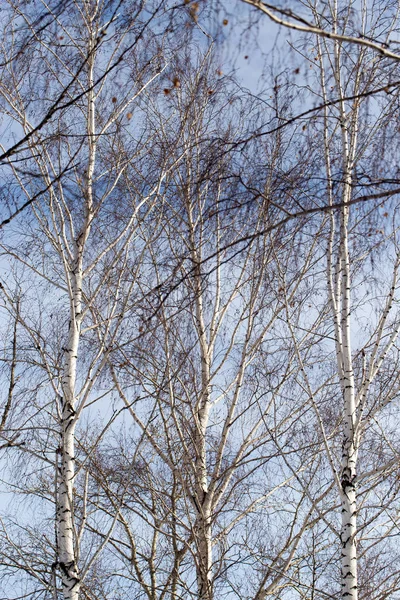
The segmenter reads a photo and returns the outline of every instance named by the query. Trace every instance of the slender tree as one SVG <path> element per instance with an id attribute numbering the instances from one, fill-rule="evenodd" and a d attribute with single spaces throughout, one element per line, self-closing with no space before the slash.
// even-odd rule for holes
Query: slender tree
<path id="1" fill-rule="evenodd" d="M 101 539 L 96 548 L 85 550 L 87 472 L 83 484 L 83 509 L 76 514 L 77 473 L 85 474 L 83 464 L 76 470 L 76 429 L 85 406 L 94 402 L 101 375 L 122 321 L 121 314 L 134 286 L 135 277 L 130 266 L 133 256 L 140 257 L 146 244 L 138 229 L 151 209 L 170 166 L 167 158 L 157 171 L 149 172 L 144 157 L 151 143 L 145 127 L 140 127 L 140 94 L 159 77 L 165 65 L 162 54 L 164 41 L 149 37 L 148 24 L 163 7 L 158 3 L 145 15 L 135 3 L 73 2 L 42 30 L 30 13 L 16 8 L 14 18 L 7 24 L 9 37 L 23 23 L 32 38 L 31 55 L 18 53 L 13 61 L 14 47 L 4 47 L 5 63 L 1 90 L 6 118 L 25 133 L 26 145 L 23 153 L 24 167 L 7 155 L 9 188 L 15 196 L 24 195 L 30 212 L 6 232 L 2 245 L 4 255 L 15 271 L 14 283 L 10 280 L 2 287 L 7 309 L 21 325 L 33 348 L 25 359 L 36 367 L 36 377 L 46 380 L 31 390 L 40 411 L 29 410 L 30 424 L 27 431 L 43 427 L 36 419 L 42 420 L 44 411 L 50 418 L 46 425 L 51 441 L 45 449 L 41 440 L 36 450 L 26 440 L 17 447 L 38 457 L 43 451 L 47 467 L 55 468 L 54 486 L 42 492 L 55 507 L 55 538 L 52 542 L 54 559 L 43 568 L 54 570 L 54 576 L 46 581 L 31 563 L 26 572 L 57 595 L 56 571 L 60 575 L 64 599 L 77 599 L 93 564 L 108 539 Z M 48 95 L 53 98 L 63 94 L 64 106 L 38 129 L 32 121 L 31 105 L 46 106 Z M 37 310 L 31 310 L 25 287 L 27 274 L 50 295 L 48 302 L 39 299 Z M 130 74 L 131 83 L 120 91 L 121 75 Z M 14 286 L 24 289 L 22 300 L 15 300 Z M 50 393 L 55 399 L 51 408 L 43 399 Z M 8 443 L 13 445 L 13 434 L 3 429 Z M 34 81 L 29 74 L 39 70 L 43 75 Z M 117 517 L 117 511 L 108 528 L 109 538 Z M 129 125 L 134 123 L 140 135 L 134 136 Z M 119 296 L 122 289 L 126 292 L 121 306 Z M 71 69 L 82 63 L 71 79 Z M 23 66 L 24 81 L 17 68 Z M 111 384 L 98 395 L 104 397 Z M 10 367 L 15 373 L 15 356 Z M 113 225 L 104 229 L 110 218 Z M 138 177 L 135 172 L 140 163 L 141 167 Z M 55 437 L 49 433 L 58 430 Z"/>

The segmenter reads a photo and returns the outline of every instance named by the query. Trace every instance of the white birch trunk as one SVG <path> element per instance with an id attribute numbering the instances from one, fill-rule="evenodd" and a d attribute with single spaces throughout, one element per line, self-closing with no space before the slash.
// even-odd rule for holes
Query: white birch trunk
<path id="1" fill-rule="evenodd" d="M 197 565 L 197 573 L 198 595 L 199 600 L 212 600 L 212 582 L 211 578 L 212 558 L 212 537 L 211 504 L 210 497 L 208 491 L 208 484 L 206 458 L 206 432 L 209 415 L 209 404 L 207 399 L 204 406 L 199 410 L 198 415 L 196 442 L 196 477 L 197 481 L 196 500 L 197 517 L 195 527 L 195 533 L 198 552 Z"/>
<path id="2" fill-rule="evenodd" d="M 358 600 L 358 591 L 357 574 L 358 562 L 356 541 L 357 527 L 357 505 L 356 476 L 358 437 L 356 429 L 357 415 L 357 408 L 354 373 L 352 357 L 351 330 L 351 292 L 350 258 L 348 244 L 349 203 L 351 199 L 352 179 L 357 138 L 358 104 L 353 105 L 352 120 L 350 121 L 345 107 L 341 68 L 341 45 L 335 41 L 335 78 L 341 101 L 339 105 L 342 143 L 343 189 L 340 229 L 340 246 L 338 258 L 337 297 L 334 316 L 337 333 L 337 361 L 344 403 L 344 421 L 340 481 L 341 515 L 341 576 L 342 598 L 346 600 Z M 358 88 L 359 71 L 356 76 L 355 91 Z M 335 10 L 335 29 L 337 25 L 337 14 Z"/>
<path id="3" fill-rule="evenodd" d="M 357 527 L 356 518 L 357 512 L 356 479 L 356 472 L 357 454 L 355 424 L 356 420 L 356 408 L 355 387 L 351 353 L 350 322 L 350 271 L 347 235 L 348 207 L 343 208 L 342 233 L 342 287 L 343 293 L 342 316 L 342 337 L 343 341 L 342 350 L 344 413 L 344 435 L 342 453 L 341 476 L 341 487 L 342 523 L 340 536 L 342 548 L 342 597 L 347 600 L 357 600 L 358 596 L 357 585 L 357 558 L 356 539 Z"/>
<path id="4" fill-rule="evenodd" d="M 338 367 L 342 377 L 342 387 L 344 402 L 344 424 L 341 469 L 341 487 L 340 491 L 342 511 L 341 540 L 342 552 L 341 561 L 342 597 L 347 600 L 358 600 L 357 581 L 357 556 L 356 541 L 357 525 L 356 521 L 357 507 L 356 482 L 357 449 L 356 420 L 356 400 L 354 374 L 352 360 L 352 353 L 350 323 L 351 305 L 350 290 L 351 286 L 350 275 L 350 260 L 348 246 L 348 226 L 349 210 L 348 205 L 351 195 L 351 162 L 348 135 L 345 117 L 345 112 L 342 105 L 342 130 L 344 165 L 344 187 L 343 200 L 344 204 L 341 217 L 340 272 L 340 287 L 342 296 L 340 324 L 341 336 L 340 344 L 341 348 L 338 358 Z M 336 320 L 340 319 L 337 313 Z"/>
<path id="5" fill-rule="evenodd" d="M 197 558 L 196 571 L 198 595 L 198 600 L 212 600 L 212 496 L 209 492 L 208 487 L 207 453 L 206 438 L 210 407 L 209 389 L 210 379 L 211 345 L 208 343 L 204 318 L 203 296 L 202 292 L 201 257 L 197 251 L 191 207 L 189 207 L 190 240 L 192 248 L 192 257 L 195 267 L 194 281 L 196 313 L 196 329 L 199 341 L 201 366 L 201 393 L 195 408 L 195 450 L 196 454 L 195 463 L 196 474 L 195 472 L 196 485 L 194 502 L 197 514 L 195 525 L 195 540 L 197 548 Z"/>
<path id="6" fill-rule="evenodd" d="M 81 332 L 82 314 L 83 257 L 85 245 L 89 236 L 93 214 L 93 180 L 96 152 L 95 121 L 95 96 L 92 88 L 94 80 L 94 63 L 93 48 L 94 40 L 90 38 L 89 47 L 88 72 L 88 111 L 87 115 L 88 159 L 84 222 L 80 231 L 74 242 L 74 261 L 71 270 L 65 274 L 69 280 L 70 300 L 70 317 L 68 339 L 63 370 L 62 387 L 63 396 L 61 434 L 61 458 L 57 513 L 59 564 L 61 575 L 64 600 L 78 600 L 81 584 L 78 564 L 79 548 L 74 521 L 74 504 L 73 499 L 75 479 L 75 441 L 76 413 L 76 386 L 78 351 Z"/>
<path id="7" fill-rule="evenodd" d="M 59 563 L 61 574 L 64 600 L 78 600 L 80 584 L 75 547 L 74 516 L 73 511 L 73 492 L 75 476 L 75 390 L 77 362 L 81 320 L 81 268 L 77 267 L 79 273 L 74 273 L 71 278 L 73 297 L 71 309 L 70 326 L 62 383 L 63 400 L 62 413 L 60 481 L 58 493 L 58 505 L 57 510 Z"/>

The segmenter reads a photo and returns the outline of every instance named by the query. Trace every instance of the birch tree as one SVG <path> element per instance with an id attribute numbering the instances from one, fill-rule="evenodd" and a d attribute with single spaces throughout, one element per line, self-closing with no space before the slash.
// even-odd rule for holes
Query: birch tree
<path id="1" fill-rule="evenodd" d="M 136 282 L 130 261 L 139 260 L 147 242 L 137 233 L 140 222 L 149 214 L 170 166 L 167 159 L 156 172 L 148 172 L 143 156 L 150 146 L 145 126 L 140 126 L 140 94 L 158 78 L 165 67 L 157 35 L 150 39 L 145 27 L 161 7 L 157 2 L 149 14 L 141 14 L 141 6 L 131 3 L 76 2 L 69 5 L 62 15 L 53 14 L 53 22 L 42 31 L 28 13 L 15 8 L 15 17 L 7 24 L 10 41 L 22 21 L 32 37 L 32 52 L 12 60 L 15 47 L 3 47 L 5 67 L 1 89 L 4 117 L 25 135 L 27 147 L 23 155 L 25 169 L 8 159 L 9 189 L 24 197 L 32 212 L 7 232 L 2 244 L 3 254 L 10 263 L 9 280 L 2 286 L 5 308 L 20 324 L 31 349 L 24 358 L 36 371 L 35 408 L 27 407 L 29 427 L 20 425 L 20 431 L 35 431 L 44 417 L 49 432 L 36 448 L 26 439 L 15 444 L 12 430 L 3 430 L 3 440 L 38 459 L 44 454 L 44 469 L 55 469 L 53 487 L 44 491 L 45 499 L 55 506 L 55 537 L 49 545 L 55 559 L 47 562 L 48 578 L 35 569 L 35 560 L 27 556 L 24 571 L 40 583 L 36 593 L 58 594 L 57 576 L 61 578 L 63 599 L 76 599 L 85 593 L 85 580 L 112 532 L 118 512 L 113 516 L 106 536 L 93 548 L 85 546 L 88 474 L 83 464 L 76 472 L 76 429 L 85 407 L 107 395 L 110 385 L 102 389 L 99 382 L 110 351 L 121 325 L 123 311 Z M 61 93 L 67 101 L 48 125 L 37 129 L 30 106 L 45 106 L 47 97 Z M 34 297 L 24 290 L 21 304 L 15 300 L 13 287 L 20 288 L 27 275 L 37 284 L 37 308 L 31 308 Z M 78 472 L 83 483 L 83 508 L 76 513 Z M 84 65 L 67 85 L 74 63 L 84 60 Z M 29 74 L 42 67 L 44 74 L 33 82 Z M 130 73 L 130 83 L 121 89 L 121 76 Z M 5 531 L 5 545 L 15 544 Z M 49 295 L 48 301 L 40 297 L 45 290 Z M 125 294 L 121 305 L 119 296 L 123 288 Z M 105 230 L 104 225 L 111 219 L 113 224 Z M 22 569 L 17 559 L 13 568 Z M 57 341 L 49 342 L 54 331 Z M 129 126 L 135 122 L 136 135 Z M 48 404 L 49 395 L 54 397 L 52 405 Z M 40 201 L 34 201 L 40 189 Z"/>
<path id="2" fill-rule="evenodd" d="M 385 435 L 380 419 L 387 424 L 385 412 L 395 396 L 382 397 L 379 386 L 380 372 L 390 372 L 395 390 L 397 378 L 391 365 L 396 363 L 397 315 L 395 310 L 397 287 L 397 202 L 356 207 L 352 205 L 363 190 L 370 189 L 378 200 L 391 196 L 390 186 L 398 183 L 398 170 L 390 158 L 386 135 L 390 129 L 393 142 L 397 147 L 397 134 L 389 123 L 394 117 L 398 100 L 398 57 L 394 46 L 398 23 L 397 8 L 388 3 L 378 10 L 367 2 L 359 5 L 332 3 L 322 6 L 309 2 L 301 8 L 304 12 L 248 1 L 261 13 L 283 26 L 303 34 L 292 47 L 296 52 L 290 57 L 294 75 L 299 75 L 310 69 L 308 90 L 312 94 L 304 96 L 305 110 L 293 101 L 290 118 L 282 118 L 279 128 L 289 127 L 298 122 L 303 131 L 320 132 L 317 143 L 324 158 L 321 168 L 326 175 L 325 203 L 342 207 L 339 214 L 331 211 L 327 271 L 328 296 L 336 347 L 336 368 L 343 398 L 343 412 L 338 414 L 335 428 L 324 420 L 325 407 L 317 401 L 324 387 L 314 382 L 312 355 L 301 348 L 309 336 L 303 332 L 317 330 L 316 322 L 310 324 L 305 314 L 295 333 L 293 324 L 300 316 L 289 310 L 287 318 L 299 365 L 303 373 L 301 385 L 312 401 L 332 478 L 336 485 L 341 504 L 341 593 L 343 598 L 384 597 L 397 591 L 397 569 L 385 570 L 385 578 L 379 579 L 377 563 L 384 569 L 373 546 L 388 547 L 388 531 L 380 520 L 381 511 L 390 511 L 389 504 L 398 494 L 397 484 L 393 485 L 391 499 L 379 500 L 381 510 L 374 511 L 371 488 L 379 485 L 383 488 L 391 481 L 397 450 L 393 439 Z M 381 435 L 388 446 L 383 454 L 392 458 L 371 464 L 372 456 L 361 449 L 365 446 L 381 447 Z M 377 317 L 371 319 L 368 341 L 364 339 L 365 327 L 361 315 L 367 304 Z M 378 533 L 373 544 L 369 544 L 367 531 L 371 523 Z M 338 458 L 335 439 L 340 430 L 342 437 L 342 449 Z M 393 229 L 385 227 L 384 221 L 393 214 Z M 385 275 L 379 282 L 375 270 L 384 269 Z M 272 135 L 269 127 L 256 136 Z M 358 581 L 357 564 L 363 573 L 362 582 Z M 373 569 L 368 558 L 369 551 L 376 562 Z M 281 266 L 281 277 L 284 284 L 286 266 Z M 366 406 L 370 401 L 375 407 L 370 414 Z M 369 582 L 373 578 L 375 582 L 373 593 Z M 380 429 L 373 443 L 375 427 Z M 318 302 L 320 315 L 324 307 Z M 331 386 L 330 377 L 324 385 Z"/>
<path id="3" fill-rule="evenodd" d="M 147 526 L 153 522 L 154 536 L 140 560 L 131 516 L 124 516 L 125 532 L 119 543 L 121 555 L 128 545 L 135 565 L 135 576 L 149 598 L 164 597 L 192 597 L 210 600 L 222 594 L 257 599 L 278 595 L 286 585 L 303 533 L 315 523 L 316 509 L 325 497 L 306 498 L 315 474 L 313 468 L 320 448 L 307 459 L 300 448 L 290 450 L 291 426 L 306 415 L 302 397 L 293 395 L 290 409 L 284 405 L 285 390 L 293 384 L 295 361 L 279 323 L 284 311 L 276 273 L 276 261 L 292 255 L 299 242 L 296 228 L 279 228 L 237 249 L 240 240 L 278 219 L 281 211 L 273 203 L 282 202 L 281 185 L 288 175 L 270 168 L 257 201 L 253 199 L 251 172 L 259 185 L 259 164 L 284 164 L 285 145 L 279 135 L 269 146 L 250 150 L 246 161 L 232 153 L 226 157 L 214 140 L 214 130 L 221 137 L 220 104 L 225 84 L 219 82 L 209 56 L 201 57 L 195 68 L 180 70 L 180 82 L 168 102 L 173 106 L 167 129 L 164 125 L 165 113 L 157 124 L 162 143 L 183 157 L 164 192 L 162 211 L 163 233 L 152 248 L 154 273 L 160 294 L 149 296 L 143 317 L 143 350 L 126 348 L 111 367 L 116 387 L 139 433 L 154 455 L 151 480 L 163 480 L 166 497 L 156 499 L 162 519 L 143 515 L 143 503 L 136 509 Z M 313 259 L 313 244 L 305 252 L 288 284 L 288 303 L 294 303 Z M 229 134 L 240 138 L 241 114 L 235 106 Z M 284 523 L 288 530 L 272 539 L 267 527 L 268 518 L 277 528 Z M 304 471 L 303 488 L 298 486 L 294 466 L 296 451 L 298 470 Z M 234 574 L 238 561 L 248 580 Z M 286 452 L 293 453 L 293 464 L 282 459 Z M 266 538 L 251 532 L 256 525 Z M 245 187 L 239 171 L 248 174 Z M 247 104 L 246 119 L 252 118 Z M 283 497 L 290 507 L 285 511 Z"/>
<path id="4" fill-rule="evenodd" d="M 313 400 L 333 478 L 340 498 L 341 510 L 340 544 L 341 548 L 341 594 L 343 598 L 366 598 L 371 596 L 370 579 L 375 578 L 374 597 L 384 597 L 398 589 L 398 578 L 396 568 L 381 581 L 371 566 L 364 571 L 362 580 L 358 581 L 358 564 L 368 563 L 368 553 L 378 544 L 386 547 L 388 531 L 381 517 L 382 512 L 391 512 L 387 501 L 381 500 L 375 510 L 373 489 L 377 486 L 384 488 L 391 479 L 391 471 L 395 464 L 396 448 L 377 423 L 386 421 L 385 413 L 388 405 L 397 396 L 387 389 L 383 396 L 378 382 L 387 372 L 391 373 L 390 390 L 397 390 L 397 377 L 392 369 L 397 360 L 396 341 L 398 334 L 398 316 L 396 309 L 398 266 L 396 224 L 393 231 L 382 223 L 391 212 L 396 223 L 397 213 L 396 202 L 359 208 L 349 206 L 365 184 L 385 193 L 388 180 L 396 182 L 396 170 L 390 175 L 391 162 L 387 158 L 384 141 L 397 100 L 397 95 L 381 98 L 368 108 L 362 100 L 363 94 L 371 87 L 379 87 L 393 67 L 382 60 L 371 60 L 370 49 L 350 50 L 337 39 L 332 43 L 323 39 L 317 41 L 315 51 L 321 88 L 320 97 L 325 105 L 323 124 L 324 165 L 326 176 L 326 197 L 332 206 L 339 198 L 343 205 L 340 211 L 330 213 L 327 255 L 327 275 L 328 299 L 332 322 L 332 336 L 335 342 L 336 372 L 341 391 L 343 408 L 336 425 L 342 436 L 340 461 L 336 444 L 329 441 L 333 427 L 325 423 L 318 403 L 312 375 L 305 368 L 299 347 L 298 334 L 292 333 L 304 379 L 305 390 Z M 363 448 L 380 443 L 381 434 L 388 446 L 379 463 Z M 342 17 L 334 7 L 330 18 L 342 35 L 347 35 L 346 29 L 339 29 Z M 375 257 L 386 262 L 380 263 L 385 275 L 381 278 L 374 274 Z M 372 311 L 369 326 L 362 325 L 362 314 L 368 305 Z M 367 36 L 368 19 L 365 8 L 361 23 L 363 35 Z M 340 99 L 334 109 L 328 106 L 332 94 Z M 381 533 L 370 543 L 370 526 Z M 392 499 L 398 496 L 398 486 L 392 484 Z M 359 244 L 356 240 L 359 235 L 365 235 L 364 243 Z M 379 429 L 378 437 L 372 442 L 376 425 Z M 379 146 L 382 157 L 373 155 Z M 371 261 L 371 267 L 365 267 L 365 260 Z M 322 18 L 315 10 L 314 19 Z M 370 276 L 366 276 L 366 269 L 372 269 Z"/>

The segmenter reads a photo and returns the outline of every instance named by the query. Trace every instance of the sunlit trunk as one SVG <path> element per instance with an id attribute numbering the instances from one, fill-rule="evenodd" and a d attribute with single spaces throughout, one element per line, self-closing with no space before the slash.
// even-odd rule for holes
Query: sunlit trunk
<path id="1" fill-rule="evenodd" d="M 64 373 L 62 383 L 63 400 L 62 413 L 60 482 L 58 493 L 58 505 L 57 509 L 58 531 L 59 563 L 63 588 L 64 600 L 78 600 L 80 583 L 75 546 L 73 502 L 73 491 L 75 475 L 75 386 L 81 320 L 81 272 L 78 266 L 78 273 L 72 274 L 73 292 L 73 300 L 71 308 L 70 328 L 69 332 L 68 345 L 65 351 Z"/>
<path id="2" fill-rule="evenodd" d="M 82 311 L 83 255 L 86 242 L 90 234 L 93 202 L 93 178 L 96 154 L 94 90 L 92 88 L 94 80 L 94 40 L 93 35 L 89 42 L 88 77 L 87 134 L 88 144 L 88 158 L 87 177 L 84 202 L 84 218 L 82 226 L 74 242 L 74 260 L 71 271 L 66 275 L 69 280 L 70 302 L 70 315 L 68 341 L 66 349 L 62 385 L 63 398 L 61 432 L 61 459 L 57 509 L 59 564 L 62 582 L 64 600 L 78 600 L 81 583 L 78 564 L 79 548 L 74 521 L 75 448 L 76 406 L 76 384 L 79 342 L 81 333 Z"/>

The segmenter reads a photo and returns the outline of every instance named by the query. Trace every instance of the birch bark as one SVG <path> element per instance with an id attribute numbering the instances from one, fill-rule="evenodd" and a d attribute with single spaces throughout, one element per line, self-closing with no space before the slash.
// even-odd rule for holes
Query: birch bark
<path id="1" fill-rule="evenodd" d="M 191 251 L 192 259 L 195 267 L 194 278 L 195 306 L 195 319 L 200 348 L 201 374 L 201 392 L 195 407 L 195 468 L 196 472 L 195 503 L 197 514 L 195 526 L 195 535 L 198 553 L 196 569 L 197 575 L 198 596 L 199 600 L 212 600 L 212 521 L 212 500 L 208 487 L 207 455 L 206 438 L 210 409 L 210 365 L 212 349 L 207 339 L 206 328 L 204 317 L 201 266 L 201 257 L 196 247 L 194 225 L 191 207 L 188 207 Z"/>
<path id="2" fill-rule="evenodd" d="M 356 473 L 358 447 L 356 425 L 357 413 L 354 372 L 352 356 L 351 331 L 351 288 L 350 257 L 348 243 L 349 209 L 352 186 L 352 176 L 357 138 L 358 105 L 356 103 L 351 119 L 353 126 L 349 131 L 350 119 L 345 107 L 341 70 L 341 48 L 339 43 L 335 42 L 334 51 L 336 84 L 342 99 L 340 103 L 340 124 L 342 140 L 342 159 L 343 177 L 342 206 L 340 222 L 340 240 L 337 269 L 338 276 L 336 282 L 337 300 L 334 306 L 334 316 L 336 323 L 336 331 L 340 333 L 337 343 L 337 366 L 341 379 L 341 385 L 344 403 L 343 410 L 344 421 L 340 481 L 341 513 L 341 528 L 340 537 L 342 550 L 341 557 L 341 577 L 342 597 L 347 600 L 358 600 L 357 567 L 357 548 L 356 544 L 357 526 L 357 506 Z M 357 90 L 357 80 L 354 86 Z"/>
<path id="3" fill-rule="evenodd" d="M 70 314 L 68 340 L 63 367 L 62 388 L 61 457 L 57 510 L 59 563 L 63 589 L 64 600 L 78 600 L 81 583 L 78 564 L 79 550 L 74 522 L 75 445 L 75 430 L 77 422 L 76 407 L 76 387 L 78 355 L 82 321 L 82 293 L 84 248 L 90 233 L 93 214 L 93 180 L 96 152 L 95 123 L 95 94 L 93 89 L 94 75 L 94 39 L 92 34 L 89 41 L 88 82 L 87 130 L 88 142 L 88 163 L 83 225 L 74 241 L 74 256 L 70 271 L 65 274 L 69 285 Z"/>
<path id="4" fill-rule="evenodd" d="M 344 401 L 344 424 L 341 469 L 341 485 L 342 523 L 340 536 L 342 548 L 342 598 L 357 600 L 358 596 L 357 587 L 357 550 L 356 546 L 357 520 L 356 468 L 357 462 L 357 439 L 355 426 L 356 420 L 356 410 L 354 376 L 351 351 L 350 316 L 351 305 L 350 300 L 350 267 L 347 232 L 348 218 L 348 207 L 346 206 L 342 209 L 341 255 L 340 259 L 342 266 L 342 298 L 341 325 L 343 340 L 340 356 L 342 364 L 343 374 L 342 386 Z"/>

